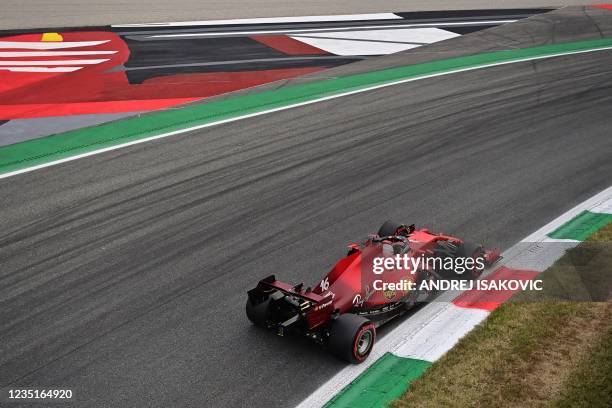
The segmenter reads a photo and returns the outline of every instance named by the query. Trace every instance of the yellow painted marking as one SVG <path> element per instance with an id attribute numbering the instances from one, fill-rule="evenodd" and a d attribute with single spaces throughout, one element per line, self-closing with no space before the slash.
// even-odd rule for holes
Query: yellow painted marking
<path id="1" fill-rule="evenodd" d="M 63 37 L 61 34 L 57 33 L 43 33 L 41 40 L 41 41 L 46 42 L 61 42 L 63 41 Z"/>

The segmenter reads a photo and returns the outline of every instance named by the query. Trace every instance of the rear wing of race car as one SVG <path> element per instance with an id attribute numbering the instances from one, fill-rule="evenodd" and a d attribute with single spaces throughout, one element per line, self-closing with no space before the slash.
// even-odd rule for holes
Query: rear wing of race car
<path id="1" fill-rule="evenodd" d="M 259 281 L 257 286 L 247 292 L 250 304 L 255 306 L 270 301 L 274 306 L 268 320 L 268 327 L 276 327 L 281 335 L 285 329 L 304 323 L 306 329 L 313 329 L 329 321 L 333 312 L 332 303 L 333 297 L 332 293 L 322 296 L 311 291 L 310 288 L 304 289 L 302 283 L 295 286 L 276 280 L 275 276 L 271 275 Z"/>
<path id="2" fill-rule="evenodd" d="M 293 286 L 282 281 L 276 280 L 275 275 L 271 275 L 261 280 L 260 280 L 257 286 L 247 292 L 249 299 L 255 304 L 260 303 L 263 294 L 270 294 L 276 290 L 280 291 L 287 295 L 291 295 L 302 299 L 310 303 L 319 304 L 324 303 L 329 300 L 331 300 L 332 294 L 324 297 L 313 292 L 308 288 L 303 290 L 303 283 Z"/>

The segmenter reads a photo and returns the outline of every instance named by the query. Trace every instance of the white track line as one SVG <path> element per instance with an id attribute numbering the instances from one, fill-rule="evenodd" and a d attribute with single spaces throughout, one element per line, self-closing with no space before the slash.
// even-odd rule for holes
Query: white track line
<path id="1" fill-rule="evenodd" d="M 102 41 L 93 41 L 71 42 L 32 42 L 4 41 L 0 41 L 0 49 L 36 49 L 40 50 L 49 49 L 57 49 L 72 48 L 87 47 L 99 45 L 104 44 L 109 42 L 111 40 L 104 40 Z"/>
<path id="2" fill-rule="evenodd" d="M 326 33 L 316 33 L 296 35 L 295 38 L 300 38 L 303 36 L 310 38 L 323 38 L 354 40 L 372 40 L 376 41 L 379 40 L 393 42 L 424 43 L 431 43 L 461 36 L 459 34 L 435 27 L 426 27 L 422 28 L 391 29 L 371 30 L 355 30 L 337 31 L 332 34 Z"/>
<path id="3" fill-rule="evenodd" d="M 544 56 L 527 57 L 514 60 L 480 65 L 478 66 L 453 70 L 390 82 L 319 98 L 309 101 L 284 106 L 213 122 L 187 128 L 112 146 L 58 160 L 22 169 L 2 174 L 0 174 L 0 179 L 2 179 L 67 162 L 119 149 L 126 147 L 172 136 L 214 126 L 281 111 L 361 93 L 405 83 L 464 72 L 516 63 L 545 59 L 564 56 L 603 51 L 612 49 L 612 46 L 594 49 L 556 53 Z"/>
<path id="4" fill-rule="evenodd" d="M 147 36 L 147 38 L 170 38 L 193 37 L 201 37 L 225 35 L 247 35 L 270 34 L 301 33 L 303 34 L 319 32 L 325 32 L 344 31 L 347 29 L 335 27 L 337 28 L 304 29 L 276 30 L 237 31 L 233 32 L 213 32 L 191 33 L 162 34 Z M 359 29 L 363 30 L 382 29 L 416 28 L 423 27 L 440 27 L 465 26 L 476 25 L 474 21 L 469 22 L 429 23 L 401 24 L 378 26 L 365 26 L 351 27 L 351 29 Z M 513 22 L 517 20 L 506 20 L 497 20 L 477 21 L 478 25 L 496 25 Z"/>
<path id="5" fill-rule="evenodd" d="M 382 20 L 401 19 L 403 18 L 393 13 L 374 13 L 372 14 L 338 15 L 316 16 L 279 17 L 265 18 L 238 19 L 222 20 L 212 20 L 198 21 L 176 22 L 148 23 L 138 24 L 127 24 L 113 25 L 110 27 L 121 28 L 158 27 L 172 27 L 195 26 L 233 25 L 256 24 L 284 23 L 315 22 L 355 21 L 366 20 Z"/>
<path id="6" fill-rule="evenodd" d="M 32 57 L 50 57 L 73 56 L 98 55 L 110 55 L 115 54 L 119 51 L 8 51 L 6 52 L 0 52 L 0 58 L 9 58 Z"/>
<path id="7" fill-rule="evenodd" d="M 403 332 L 406 336 L 401 339 L 404 340 L 394 348 L 390 350 L 393 354 L 402 357 L 423 360 L 432 362 L 437 360 L 450 349 L 463 337 L 468 333 L 478 324 L 486 319 L 490 313 L 489 311 L 475 308 L 466 308 L 458 306 L 452 303 L 448 303 L 448 308 L 428 324 L 420 328 Z"/>
<path id="8" fill-rule="evenodd" d="M 0 66 L 0 70 L 7 70 L 11 72 L 20 72 L 43 73 L 63 73 L 74 72 L 79 70 L 84 67 L 34 67 L 30 66 L 16 67 L 4 67 Z"/>
<path id="9" fill-rule="evenodd" d="M 366 362 L 358 365 L 348 365 L 316 390 L 299 404 L 296 408 L 317 408 L 324 405 L 366 370 L 388 351 L 399 356 L 424 360 L 432 362 L 438 359 L 474 327 L 488 316 L 489 311 L 459 307 L 450 302 L 459 295 L 459 292 L 441 294 L 436 302 L 430 303 L 405 320 L 379 341 Z M 533 245 L 546 240 L 549 233 L 572 219 L 583 211 L 598 208 L 612 208 L 612 186 L 578 205 L 550 222 L 503 253 L 503 260 L 499 266 L 508 266 L 519 257 L 530 256 L 524 252 L 531 251 Z M 559 253 L 557 259 L 564 254 Z"/>
<path id="10" fill-rule="evenodd" d="M 291 38 L 327 52 L 339 56 L 353 56 L 357 55 L 361 56 L 386 55 L 419 47 L 422 44 L 413 44 L 401 43 L 362 41 L 361 40 L 337 39 L 311 38 L 292 36 Z"/>
<path id="11" fill-rule="evenodd" d="M 417 47 L 424 43 L 432 43 L 460 36 L 459 34 L 433 27 L 422 28 L 371 30 L 344 31 L 329 33 L 313 33 L 306 35 L 297 35 L 289 37 L 336 55 L 380 55 L 393 53 Z"/>
<path id="12" fill-rule="evenodd" d="M 612 197 L 609 197 L 611 198 L 604 202 L 602 202 L 592 208 L 589 209 L 590 212 L 599 213 L 603 213 L 612 214 Z"/>

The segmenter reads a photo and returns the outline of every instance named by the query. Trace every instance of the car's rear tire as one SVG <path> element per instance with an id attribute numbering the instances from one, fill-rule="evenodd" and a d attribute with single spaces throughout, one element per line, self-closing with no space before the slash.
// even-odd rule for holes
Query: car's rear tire
<path id="1" fill-rule="evenodd" d="M 376 338 L 376 329 L 374 324 L 364 317 L 352 314 L 343 314 L 331 323 L 329 334 L 328 345 L 329 350 L 339 358 L 354 364 L 358 364 L 366 360 L 374 345 Z"/>
<path id="2" fill-rule="evenodd" d="M 382 224 L 378 231 L 378 236 L 380 237 L 391 236 L 396 235 L 397 230 L 401 227 L 402 227 L 402 224 L 397 223 L 391 220 L 388 220 Z"/>
<path id="3" fill-rule="evenodd" d="M 270 313 L 270 305 L 271 299 L 268 298 L 264 301 L 258 304 L 254 305 L 249 298 L 247 299 L 246 308 L 246 314 L 249 320 L 254 324 L 261 327 L 266 327 L 267 323 Z"/>

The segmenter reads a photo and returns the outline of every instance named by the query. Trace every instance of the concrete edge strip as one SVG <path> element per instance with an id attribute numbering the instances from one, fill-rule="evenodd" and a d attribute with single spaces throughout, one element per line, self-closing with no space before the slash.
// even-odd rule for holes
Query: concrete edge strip
<path id="1" fill-rule="evenodd" d="M 242 95 L 205 104 L 158 112 L 143 116 L 77 130 L 6 146 L 0 147 L 0 179 L 5 178 L 125 147 L 226 123 L 343 97 L 419 80 L 503 65 L 564 56 L 603 51 L 612 49 L 612 39 L 608 38 L 485 53 L 441 60 L 324 80 L 312 83 L 295 85 L 251 95 Z"/>
<path id="2" fill-rule="evenodd" d="M 347 366 L 300 403 L 296 408 L 329 407 L 381 407 L 398 397 L 407 390 L 411 382 L 420 376 L 429 366 L 443 355 L 476 326 L 487 318 L 491 311 L 475 307 L 462 307 L 457 299 L 469 293 L 456 292 L 441 294 L 439 301 L 428 304 L 381 339 L 376 345 L 369 359 L 362 364 Z M 584 231 L 594 232 L 612 220 L 612 190 L 611 186 L 561 215 L 504 252 L 502 262 L 494 271 L 487 273 L 488 277 L 504 269 L 513 273 L 528 272 L 532 277 L 545 270 L 564 254 L 566 250 L 577 246 L 584 238 Z M 564 231 L 564 236 L 579 236 L 583 239 L 551 238 L 559 231 Z M 566 245 L 541 245 L 549 242 L 558 242 Z"/>

